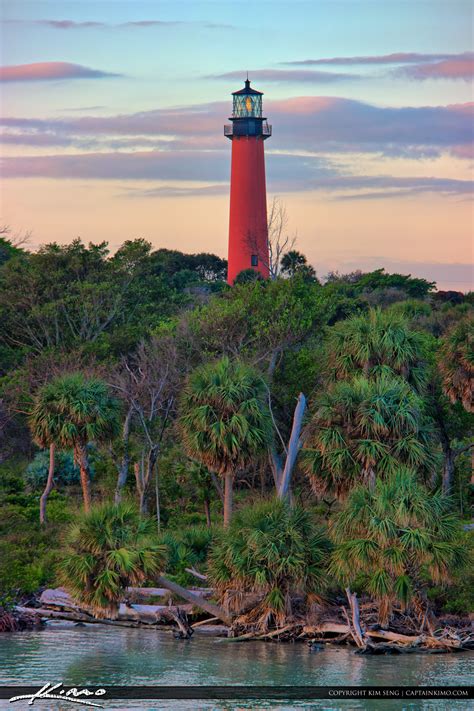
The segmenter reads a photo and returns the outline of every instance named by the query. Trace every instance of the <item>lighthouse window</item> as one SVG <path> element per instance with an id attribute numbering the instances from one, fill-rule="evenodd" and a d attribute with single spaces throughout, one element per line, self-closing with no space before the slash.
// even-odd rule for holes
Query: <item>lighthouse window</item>
<path id="1" fill-rule="evenodd" d="M 256 255 L 251 255 L 251 266 L 253 267 L 257 267 L 258 265 L 258 256 Z"/>

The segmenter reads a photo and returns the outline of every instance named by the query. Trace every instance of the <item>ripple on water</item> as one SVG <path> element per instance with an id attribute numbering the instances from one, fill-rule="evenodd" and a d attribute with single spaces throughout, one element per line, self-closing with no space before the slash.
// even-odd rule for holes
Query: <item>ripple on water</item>
<path id="1" fill-rule="evenodd" d="M 162 631 L 89 625 L 84 627 L 50 628 L 46 630 L 2 635 L 0 647 L 0 665 L 3 684 L 42 684 L 48 681 L 80 686 L 115 685 L 197 685 L 254 684 L 335 686 L 339 685 L 362 686 L 380 685 L 465 686 L 472 682 L 474 666 L 472 653 L 453 655 L 361 656 L 344 647 L 329 647 L 312 655 L 305 644 L 292 645 L 255 643 L 229 644 L 221 640 L 201 637 L 188 641 L 175 640 L 171 634 Z M 178 709 L 198 711 L 202 709 L 285 709 L 302 708 L 328 711 L 349 710 L 426 711 L 468 710 L 469 702 L 424 702 L 409 703 L 396 701 L 375 701 L 353 700 L 345 702 L 326 701 L 284 704 L 259 702 L 219 704 L 199 702 L 106 702 L 106 709 L 141 709 L 145 710 Z M 74 710 L 80 707 L 60 702 L 48 707 L 41 701 L 40 711 Z M 7 703 L 2 706 L 0 701 L 0 709 L 16 708 Z"/>

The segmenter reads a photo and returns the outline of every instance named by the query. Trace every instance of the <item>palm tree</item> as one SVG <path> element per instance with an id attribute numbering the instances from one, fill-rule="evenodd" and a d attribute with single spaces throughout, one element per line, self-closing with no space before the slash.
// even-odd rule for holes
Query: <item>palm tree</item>
<path id="1" fill-rule="evenodd" d="M 378 374 L 382 371 L 390 371 L 405 378 L 420 392 L 426 384 L 427 376 L 425 363 L 426 355 L 426 336 L 411 329 L 407 320 L 399 313 L 389 309 L 385 311 L 371 308 L 367 314 L 353 316 L 335 325 L 331 330 L 326 354 L 331 379 L 349 378 L 362 373 L 366 376 Z"/>
<path id="2" fill-rule="evenodd" d="M 474 412 L 474 318 L 466 317 L 449 330 L 440 349 L 438 363 L 442 378 L 444 392 L 452 403 L 461 402 L 467 412 Z"/>
<path id="3" fill-rule="evenodd" d="M 231 518 L 233 480 L 236 473 L 252 464 L 267 451 L 271 431 L 270 418 L 266 399 L 267 395 L 264 382 L 257 372 L 243 363 L 231 361 L 226 357 L 215 363 L 207 364 L 195 370 L 190 377 L 181 400 L 180 428 L 186 454 L 224 478 L 224 526 L 228 526 Z"/>
<path id="4" fill-rule="evenodd" d="M 88 442 L 102 442 L 111 438 L 116 434 L 119 424 L 119 403 L 110 394 L 107 384 L 98 378 L 88 378 L 81 373 L 73 373 L 60 376 L 43 386 L 37 393 L 29 420 L 31 430 L 36 442 L 42 446 L 48 446 L 52 444 L 61 449 L 73 449 L 76 463 L 79 467 L 85 511 L 90 510 L 90 480 L 87 447 Z"/>
<path id="5" fill-rule="evenodd" d="M 116 617 L 128 586 L 138 586 L 149 580 L 168 589 L 181 598 L 230 624 L 232 620 L 220 607 L 160 575 L 167 557 L 167 547 L 156 537 L 156 528 L 152 520 L 142 517 L 134 506 L 124 504 L 105 504 L 82 514 L 67 534 L 65 551 L 59 567 L 59 574 L 61 581 L 77 602 L 98 618 Z"/>
<path id="6" fill-rule="evenodd" d="M 328 540 L 315 523 L 310 512 L 297 505 L 290 507 L 285 500 L 276 500 L 259 502 L 238 512 L 229 528 L 223 531 L 220 539 L 212 550 L 208 571 L 209 578 L 228 607 L 239 606 L 243 594 L 254 593 L 257 599 L 255 606 L 246 616 L 246 623 L 253 623 L 265 629 L 271 621 L 280 627 L 292 611 L 292 599 L 297 595 L 309 599 L 320 594 L 325 584 L 324 570 L 329 549 Z"/>
<path id="7" fill-rule="evenodd" d="M 315 413 L 309 426 L 309 436 L 302 454 L 302 466 L 309 475 L 316 491 L 320 494 L 332 489 L 338 497 L 344 496 L 354 484 L 363 481 L 373 487 L 377 476 L 384 477 L 395 471 L 401 462 L 414 469 L 431 471 L 435 463 L 430 447 L 431 431 L 429 423 L 423 414 L 423 403 L 406 381 L 401 378 L 384 373 L 370 379 L 360 375 L 351 381 L 341 381 L 332 385 L 315 403 Z"/>
<path id="8" fill-rule="evenodd" d="M 448 511 L 450 501 L 439 492 L 430 493 L 418 481 L 415 473 L 404 467 L 399 467 L 387 480 L 378 479 L 373 490 L 361 485 L 351 492 L 343 508 L 332 521 L 330 530 L 335 546 L 331 559 L 330 572 L 338 581 L 350 586 L 355 584 L 378 601 L 380 623 L 386 626 L 395 604 L 399 603 L 405 609 L 411 602 L 422 616 L 426 615 L 427 605 L 423 589 L 427 583 L 447 583 L 451 572 L 466 562 L 465 546 L 461 537 L 459 521 Z"/>
<path id="9" fill-rule="evenodd" d="M 107 504 L 96 508 L 83 515 L 76 524 L 71 527 L 66 539 L 66 550 L 60 568 L 61 581 L 79 603 L 97 617 L 116 617 L 120 603 L 128 586 L 139 586 L 146 580 L 157 575 L 164 565 L 166 547 L 157 543 L 153 538 L 154 528 L 151 519 L 142 519 L 131 505 L 122 504 L 118 506 Z"/>

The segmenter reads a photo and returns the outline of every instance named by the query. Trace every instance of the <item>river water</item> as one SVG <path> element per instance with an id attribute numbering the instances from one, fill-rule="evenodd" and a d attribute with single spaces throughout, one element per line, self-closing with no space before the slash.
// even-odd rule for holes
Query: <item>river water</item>
<path id="1" fill-rule="evenodd" d="M 47 682 L 78 686 L 123 685 L 215 685 L 238 684 L 274 685 L 423 686 L 467 686 L 474 678 L 474 652 L 445 655 L 359 656 L 346 647 L 328 646 L 321 651 L 311 653 L 306 644 L 286 644 L 255 642 L 229 643 L 224 640 L 195 635 L 191 641 L 175 640 L 171 632 L 90 625 L 84 626 L 66 626 L 53 623 L 44 630 L 0 635 L 0 675 L 2 684 L 25 684 L 41 686 Z M 419 701 L 349 700 L 343 701 L 279 702 L 123 701 L 104 700 L 105 709 L 141 709 L 145 711 L 172 709 L 187 711 L 241 709 L 315 709 L 327 711 L 349 710 L 446 711 L 472 708 L 468 701 Z M 65 702 L 37 701 L 34 706 L 41 711 L 57 710 L 72 711 L 85 707 Z M 8 703 L 0 701 L 0 710 L 31 708 L 24 702 Z"/>

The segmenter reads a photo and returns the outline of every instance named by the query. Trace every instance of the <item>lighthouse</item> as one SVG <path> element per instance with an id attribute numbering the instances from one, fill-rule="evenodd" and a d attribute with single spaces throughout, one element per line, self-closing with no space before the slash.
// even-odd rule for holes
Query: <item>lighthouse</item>
<path id="1" fill-rule="evenodd" d="M 228 263 L 227 281 L 232 286 L 237 275 L 243 270 L 252 269 L 258 272 L 266 279 L 269 275 L 269 260 L 264 145 L 264 141 L 271 136 L 271 129 L 262 113 L 262 99 L 263 93 L 252 88 L 248 77 L 243 88 L 233 93 L 233 108 L 230 123 L 224 127 L 224 133 L 232 142 Z"/>

